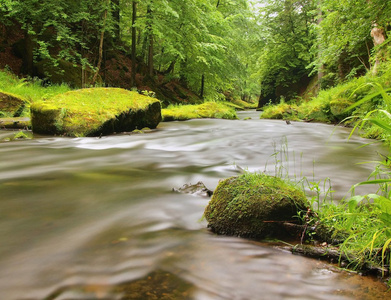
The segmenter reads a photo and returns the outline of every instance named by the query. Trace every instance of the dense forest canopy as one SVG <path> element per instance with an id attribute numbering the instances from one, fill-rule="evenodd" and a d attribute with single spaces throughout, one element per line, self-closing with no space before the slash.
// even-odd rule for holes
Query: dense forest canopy
<path id="1" fill-rule="evenodd" d="M 143 86 L 162 84 L 161 76 L 168 80 L 177 80 L 203 98 L 224 99 L 228 96 L 240 97 L 244 100 L 260 96 L 261 103 L 273 102 L 302 95 L 311 80 L 318 79 L 317 86 L 328 87 L 368 72 L 376 73 L 382 70 L 382 63 L 388 60 L 389 37 L 391 14 L 391 2 L 382 0 L 147 0 L 140 1 L 122 0 L 46 0 L 0 0 L 0 67 L 8 66 L 16 73 L 33 76 L 54 78 L 54 73 L 69 72 L 69 66 L 81 68 L 81 81 L 75 85 L 96 83 L 98 73 L 108 85 Z M 128 84 L 106 80 L 114 62 L 117 71 L 116 76 L 126 78 Z M 14 57 L 22 59 L 20 65 L 11 63 Z"/>

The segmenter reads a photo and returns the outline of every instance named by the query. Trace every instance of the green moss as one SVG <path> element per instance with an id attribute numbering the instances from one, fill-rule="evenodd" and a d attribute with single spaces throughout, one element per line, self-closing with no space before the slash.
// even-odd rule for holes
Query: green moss
<path id="1" fill-rule="evenodd" d="M 296 104 L 280 103 L 282 104 L 266 106 L 264 109 L 263 113 L 261 114 L 261 118 L 266 119 L 282 119 L 297 120 L 298 108 Z"/>
<path id="2" fill-rule="evenodd" d="M 258 105 L 258 103 L 254 102 L 247 102 L 240 99 L 233 99 L 229 101 L 231 102 L 227 102 L 227 104 L 231 104 L 231 103 L 237 107 L 237 108 L 242 109 L 256 109 Z"/>
<path id="3" fill-rule="evenodd" d="M 20 131 L 14 135 L 14 139 L 31 139 L 31 136 L 28 135 L 22 131 Z"/>
<path id="4" fill-rule="evenodd" d="M 297 188 L 292 184 L 274 176 L 270 176 L 260 173 L 247 173 L 238 177 L 232 177 L 221 181 L 214 192 L 212 198 L 205 210 L 205 216 L 208 222 L 208 226 L 215 232 L 221 234 L 240 236 L 252 238 L 279 237 L 286 234 L 282 226 L 283 221 L 290 221 L 294 220 L 300 210 L 306 209 L 307 205 L 307 200 L 302 190 Z"/>
<path id="5" fill-rule="evenodd" d="M 237 119 L 238 118 L 234 109 L 228 106 L 224 103 L 214 102 L 207 102 L 197 105 L 170 105 L 167 109 L 162 109 L 163 121 L 180 121 L 192 119 L 205 118 Z"/>
<path id="6" fill-rule="evenodd" d="M 73 91 L 58 95 L 48 100 L 34 103 L 31 107 L 31 111 L 33 131 L 46 134 L 56 134 L 72 136 L 92 136 L 117 132 L 131 131 L 138 128 L 148 127 L 155 128 L 161 120 L 160 102 L 156 99 L 118 88 L 92 88 Z"/>
<path id="7" fill-rule="evenodd" d="M 29 104 L 30 104 L 28 100 L 20 96 L 11 93 L 5 92 L 0 92 L 0 116 L 1 118 L 10 117 L 17 117 L 24 116 L 26 115 L 26 111 L 28 111 Z"/>

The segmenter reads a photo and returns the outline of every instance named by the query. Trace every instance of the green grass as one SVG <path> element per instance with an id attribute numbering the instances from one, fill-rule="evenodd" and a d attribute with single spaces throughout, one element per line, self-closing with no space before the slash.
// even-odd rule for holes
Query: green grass
<path id="1" fill-rule="evenodd" d="M 306 193 L 312 213 L 308 214 L 298 214 L 297 217 L 310 228 L 323 228 L 323 235 L 316 238 L 334 240 L 339 251 L 347 256 L 350 262 L 346 268 L 359 270 L 363 268 L 364 264 L 377 266 L 386 270 L 390 271 L 391 253 L 391 162 L 385 156 L 383 161 L 378 161 L 378 165 L 367 180 L 357 184 L 351 188 L 351 196 L 335 201 L 333 197 L 332 183 L 329 178 L 316 182 L 304 177 L 295 175 L 293 179 L 288 178 L 289 171 L 284 167 L 288 161 L 296 158 L 288 155 L 288 146 L 286 141 L 282 141 L 281 149 L 275 149 L 275 153 L 270 157 L 275 159 L 275 168 L 274 175 L 290 182 L 294 180 L 299 187 Z M 356 186 L 374 184 L 378 189 L 376 193 L 365 195 L 355 195 Z M 312 242 L 316 231 L 307 231 L 307 242 Z"/>
<path id="2" fill-rule="evenodd" d="M 43 99 L 47 99 L 52 97 L 55 95 L 64 93 L 71 90 L 69 86 L 65 85 L 53 85 L 43 86 L 41 80 L 34 80 L 20 79 L 14 75 L 9 72 L 0 70 L 0 91 L 6 92 L 20 96 L 26 99 L 31 102 L 34 102 Z"/>
<path id="3" fill-rule="evenodd" d="M 389 121 L 387 116 L 378 113 L 382 110 L 387 110 L 387 104 L 385 100 L 387 96 L 388 90 L 391 86 L 391 63 L 386 65 L 382 73 L 376 77 L 371 74 L 342 83 L 332 88 L 320 91 L 317 97 L 312 98 L 309 102 L 299 99 L 292 99 L 286 103 L 285 102 L 275 105 L 270 105 L 264 108 L 261 118 L 270 119 L 284 119 L 309 121 L 338 124 L 341 123 L 353 127 L 360 122 L 360 132 L 364 137 L 388 140 L 387 133 L 385 136 L 383 128 L 377 126 L 372 122 L 364 122 L 362 125 L 361 121 L 368 118 L 368 112 L 373 112 L 376 118 L 384 122 Z M 391 140 L 387 143 L 391 143 Z"/>
<path id="4" fill-rule="evenodd" d="M 6 93 L 20 99 L 25 103 L 23 106 L 23 110 L 18 116 L 26 117 L 30 117 L 30 104 L 43 99 L 47 99 L 56 95 L 69 91 L 71 89 L 66 85 L 55 85 L 43 86 L 42 81 L 38 80 L 33 80 L 21 79 L 9 72 L 0 70 L 0 92 Z M 7 117 L 13 117 L 14 111 L 0 110 L 0 117 L 4 118 Z"/>
<path id="5" fill-rule="evenodd" d="M 162 110 L 163 121 L 180 121 L 192 119 L 207 118 L 238 119 L 234 108 L 228 106 L 224 103 L 220 102 L 206 102 L 198 105 L 171 105 L 166 108 Z"/>

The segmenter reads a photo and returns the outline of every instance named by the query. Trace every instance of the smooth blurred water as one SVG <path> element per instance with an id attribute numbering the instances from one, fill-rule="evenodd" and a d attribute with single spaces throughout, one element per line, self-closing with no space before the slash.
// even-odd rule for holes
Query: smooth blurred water
<path id="1" fill-rule="evenodd" d="M 317 181 L 330 177 L 336 200 L 347 194 L 351 185 L 366 179 L 374 165 L 357 163 L 379 159 L 376 152 L 385 152 L 378 144 L 359 148 L 370 141 L 355 137 L 347 143 L 349 129 L 319 124 L 295 123 L 288 125 L 282 121 L 260 120 L 256 112 L 242 112 L 239 120 L 196 120 L 160 124 L 158 129 L 149 133 L 134 135 L 120 135 L 98 138 L 73 138 L 39 137 L 29 140 L 0 143 L 0 299 L 121 299 L 122 295 L 116 287 L 144 278 L 155 272 L 165 272 L 192 286 L 189 299 L 353 299 L 350 293 L 356 286 L 344 280 L 345 276 L 323 263 L 286 253 L 269 245 L 238 238 L 217 236 L 208 231 L 202 216 L 209 199 L 171 192 L 172 188 L 200 181 L 213 190 L 220 179 L 238 174 L 238 167 L 254 171 L 283 172 L 295 176 L 306 176 L 311 180 Z M 11 134 L 6 131 L 0 131 L 0 137 Z"/>

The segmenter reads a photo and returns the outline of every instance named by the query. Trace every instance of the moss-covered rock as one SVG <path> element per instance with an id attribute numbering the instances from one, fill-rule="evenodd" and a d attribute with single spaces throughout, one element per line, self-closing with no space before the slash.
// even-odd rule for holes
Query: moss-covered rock
<path id="1" fill-rule="evenodd" d="M 339 120 L 342 120 L 350 115 L 350 111 L 346 111 L 348 107 L 350 107 L 354 102 L 352 99 L 348 98 L 339 97 L 330 101 L 330 110 L 333 115 Z"/>
<path id="2" fill-rule="evenodd" d="M 164 121 L 182 121 L 191 119 L 208 118 L 231 119 L 238 119 L 235 109 L 229 106 L 224 103 L 212 102 L 207 102 L 197 105 L 171 105 L 167 108 L 162 110 L 163 118 Z"/>
<path id="3" fill-rule="evenodd" d="M 31 120 L 33 131 L 36 133 L 56 135 L 79 136 L 93 136 L 106 135 L 118 132 L 129 132 L 139 128 L 148 127 L 152 129 L 156 128 L 161 120 L 161 108 L 159 100 L 122 89 L 118 88 L 91 88 L 73 91 L 58 95 L 48 100 L 34 103 L 31 107 Z"/>
<path id="4" fill-rule="evenodd" d="M 30 118 L 22 118 L 18 117 L 16 118 L 0 118 L 0 128 L 5 129 L 30 129 L 31 127 L 31 123 Z"/>
<path id="5" fill-rule="evenodd" d="M 28 105 L 29 105 L 29 101 L 19 96 L 10 93 L 4 92 L 0 92 L 0 118 L 7 117 L 19 117 L 23 115 L 27 109 Z"/>
<path id="6" fill-rule="evenodd" d="M 220 234 L 239 236 L 248 238 L 283 237 L 287 233 L 282 225 L 284 221 L 294 221 L 299 211 L 307 209 L 307 200 L 303 192 L 292 184 L 276 177 L 263 174 L 253 174 L 247 173 L 237 177 L 232 177 L 221 181 L 214 192 L 211 200 L 205 210 L 205 216 L 208 223 L 208 227 L 214 232 Z"/>

